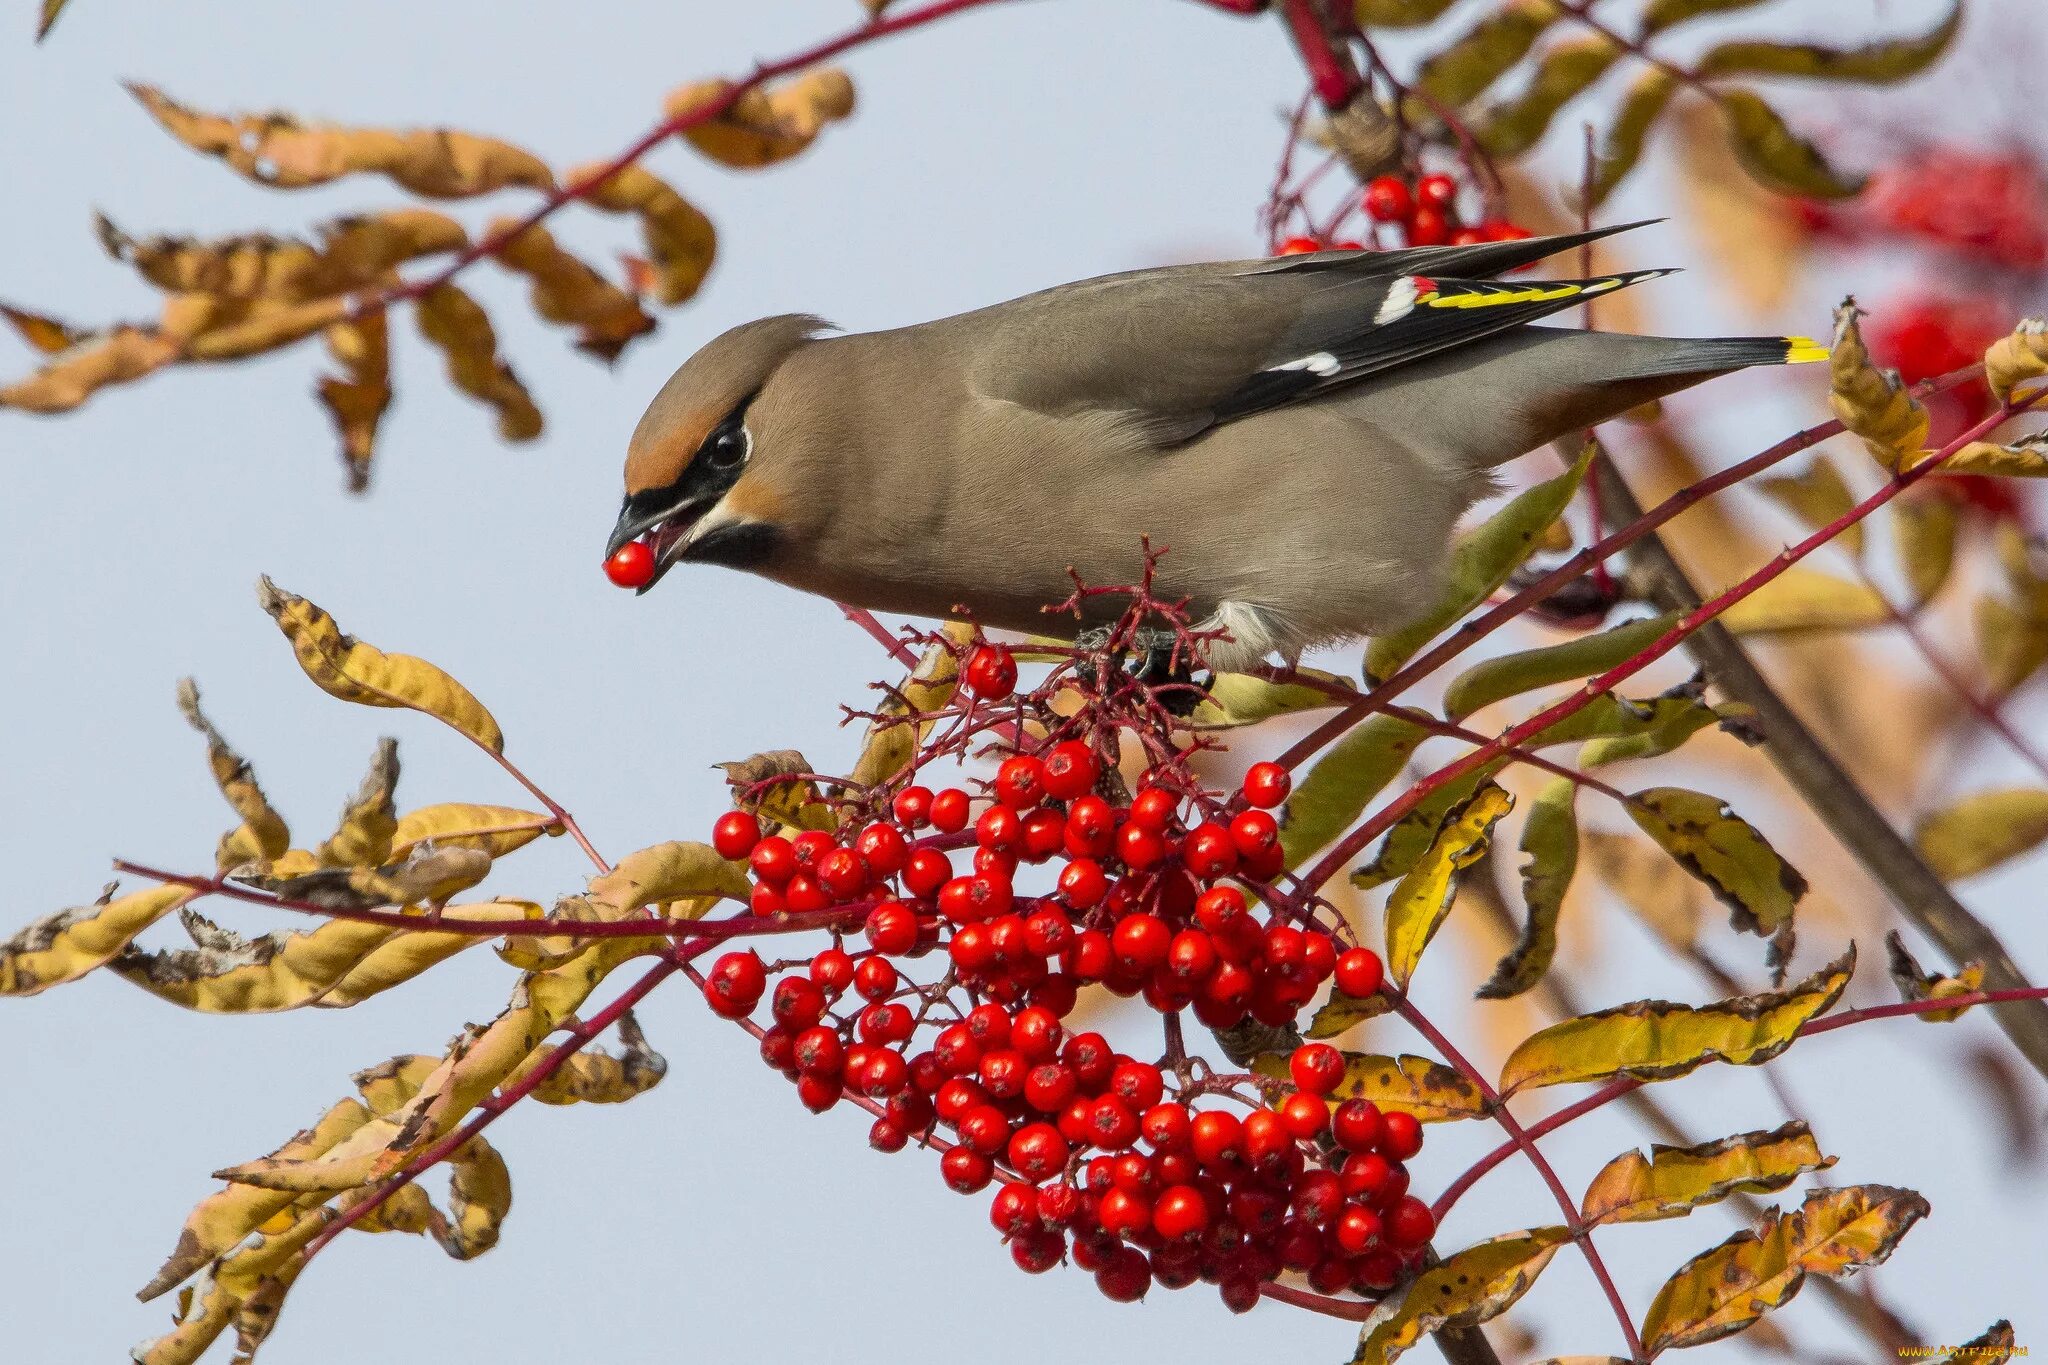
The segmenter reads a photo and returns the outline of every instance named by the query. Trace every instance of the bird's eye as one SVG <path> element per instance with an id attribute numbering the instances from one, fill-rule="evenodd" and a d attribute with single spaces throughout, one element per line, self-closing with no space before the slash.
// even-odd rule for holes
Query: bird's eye
<path id="1" fill-rule="evenodd" d="M 734 423 L 718 430 L 706 444 L 705 457 L 711 467 L 718 470 L 735 470 L 747 460 L 751 449 L 751 437 L 744 426 Z"/>

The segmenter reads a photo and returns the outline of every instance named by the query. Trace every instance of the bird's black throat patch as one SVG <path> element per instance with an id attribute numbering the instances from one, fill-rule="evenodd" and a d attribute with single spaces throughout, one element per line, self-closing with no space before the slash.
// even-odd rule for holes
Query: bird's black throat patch
<path id="1" fill-rule="evenodd" d="M 691 563 L 708 563 L 741 570 L 758 567 L 772 557 L 780 543 L 781 534 L 777 527 L 764 522 L 738 522 L 717 526 L 707 531 L 685 547 L 680 558 Z"/>

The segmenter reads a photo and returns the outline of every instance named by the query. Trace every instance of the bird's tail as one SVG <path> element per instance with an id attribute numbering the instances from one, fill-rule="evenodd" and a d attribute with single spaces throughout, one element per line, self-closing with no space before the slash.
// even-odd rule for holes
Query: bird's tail
<path id="1" fill-rule="evenodd" d="M 1754 366 L 1818 362 L 1828 358 L 1830 348 L 1804 336 L 1677 339 L 1661 339 L 1658 348 L 1641 356 L 1627 371 L 1629 378 L 1646 379 L 1667 376 L 1722 373 Z"/>

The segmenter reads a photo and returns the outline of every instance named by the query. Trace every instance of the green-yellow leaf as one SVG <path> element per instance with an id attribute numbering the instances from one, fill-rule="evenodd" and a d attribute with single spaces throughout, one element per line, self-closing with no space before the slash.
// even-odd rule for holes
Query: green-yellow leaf
<path id="1" fill-rule="evenodd" d="M 1639 164 L 1650 132 L 1669 107 L 1675 94 L 1683 87 L 1679 79 L 1663 67 L 1645 67 L 1632 81 L 1611 118 L 1596 159 L 1591 185 L 1591 207 L 1599 207 Z"/>
<path id="2" fill-rule="evenodd" d="M 1868 84 L 1891 84 L 1925 72 L 1946 52 L 1960 27 L 1964 9 L 1961 0 L 1956 1 L 1943 21 L 1926 33 L 1913 37 L 1879 41 L 1853 48 L 1836 48 L 1813 44 L 1785 44 L 1753 41 L 1724 43 L 1708 51 L 1694 69 L 1703 78 L 1742 75 L 1793 77 Z"/>
<path id="3" fill-rule="evenodd" d="M 879 718 L 871 723 L 858 759 L 849 777 L 867 788 L 886 782 L 909 765 L 930 722 L 912 719 L 910 710 L 921 714 L 937 711 L 950 701 L 955 691 L 959 659 L 953 647 L 958 640 L 942 639 L 933 641 L 902 686 L 877 709 Z M 956 625 L 947 627 L 948 636 L 961 632 Z"/>
<path id="4" fill-rule="evenodd" d="M 1804 1173 L 1827 1168 L 1835 1159 L 1822 1155 L 1805 1122 L 1796 1119 L 1774 1130 L 1747 1132 L 1686 1148 L 1654 1143 L 1647 1158 L 1634 1149 L 1610 1161 L 1590 1183 L 1581 1205 L 1586 1223 L 1653 1221 L 1677 1217 L 1738 1192 L 1765 1193 L 1785 1188 Z"/>
<path id="5" fill-rule="evenodd" d="M 1548 971 L 1557 947 L 1557 923 L 1576 869 L 1579 855 L 1579 833 L 1575 807 L 1577 783 L 1561 776 L 1545 786 L 1532 805 L 1520 842 L 1521 851 L 1529 855 L 1520 872 L 1526 915 L 1518 940 L 1477 993 L 1482 998 L 1508 998 L 1530 989 Z"/>
<path id="6" fill-rule="evenodd" d="M 1468 799 L 1484 783 L 1506 766 L 1506 760 L 1494 760 L 1458 777 L 1437 788 L 1389 829 L 1370 861 L 1351 872 L 1352 885 L 1364 891 L 1402 878 L 1417 866 L 1433 844 L 1450 811 Z"/>
<path id="7" fill-rule="evenodd" d="M 1407 1112 L 1422 1122 L 1445 1122 L 1485 1116 L 1489 1109 L 1478 1086 L 1451 1067 L 1431 1059 L 1413 1055 L 1393 1056 L 1345 1053 L 1345 1076 L 1327 1098 L 1333 1108 L 1346 1100 L 1363 1098 L 1374 1102 L 1380 1109 Z M 1280 1079 L 1287 1079 L 1287 1059 L 1279 1054 L 1266 1054 L 1254 1062 L 1254 1071 Z"/>
<path id="8" fill-rule="evenodd" d="M 1397 884 L 1386 906 L 1385 931 L 1388 975 L 1405 990 L 1424 951 L 1451 908 L 1458 875 L 1486 853 L 1493 827 L 1514 804 L 1511 794 L 1490 782 L 1449 812 L 1420 862 Z"/>
<path id="9" fill-rule="evenodd" d="M 1399 774 L 1411 755 L 1428 735 L 1415 723 L 1380 713 L 1366 718 L 1337 741 L 1293 787 L 1280 835 L 1288 867 L 1294 867 L 1343 833 L 1362 815 L 1369 802 Z"/>
<path id="10" fill-rule="evenodd" d="M 1605 34 L 1591 33 L 1569 37 L 1550 46 L 1538 60 L 1535 72 L 1519 95 L 1490 107 L 1473 131 L 1480 145 L 1495 156 L 1512 158 L 1539 143 L 1559 111 L 1591 86 L 1610 69 L 1624 51 L 1616 41 Z"/>
<path id="11" fill-rule="evenodd" d="M 70 0 L 42 0 L 35 37 L 38 42 L 44 39 L 53 28 L 57 20 L 68 4 Z"/>
<path id="12" fill-rule="evenodd" d="M 1346 703 L 1324 689 L 1300 683 L 1276 683 L 1253 675 L 1237 673 L 1220 673 L 1212 680 L 1206 697 L 1198 704 L 1190 719 L 1197 726 L 1225 728 L 1249 725 L 1274 717 L 1308 710 L 1334 708 Z M 1356 692 L 1347 679 L 1321 670 L 1304 668 L 1299 671 L 1323 680 L 1332 685 Z"/>
<path id="13" fill-rule="evenodd" d="M 2048 659 L 2048 621 L 1997 595 L 1988 595 L 1978 600 L 1972 612 L 1980 659 L 1992 696 L 2009 695 L 2034 675 Z"/>
<path id="14" fill-rule="evenodd" d="M 1880 369 L 1872 360 L 1860 331 L 1860 312 L 1852 298 L 1844 300 L 1836 309 L 1830 356 L 1830 407 L 1850 432 L 1862 438 L 1873 459 L 1889 472 L 1900 469 L 1926 446 L 1930 421 L 1924 406 L 1907 389 L 1896 370 Z"/>
<path id="15" fill-rule="evenodd" d="M 1884 595 L 1868 582 L 1849 580 L 1796 564 L 1728 608 L 1719 618 L 1725 627 L 1738 635 L 1781 634 L 1865 629 L 1890 623 L 1894 617 Z"/>
<path id="16" fill-rule="evenodd" d="M 1639 36 L 1647 38 L 1686 21 L 1708 15 L 1753 8 L 1767 0 L 1652 0 L 1644 9 L 1639 25 Z"/>
<path id="17" fill-rule="evenodd" d="M 1444 714 L 1454 722 L 1496 701 L 1547 686 L 1591 676 L 1623 662 L 1660 638 L 1677 620 L 1675 613 L 1632 621 L 1556 644 L 1488 659 L 1470 667 L 1447 687 L 1444 698 Z"/>
<path id="18" fill-rule="evenodd" d="M 1747 1066 L 1770 1060 L 1791 1045 L 1800 1029 L 1835 1003 L 1853 973 L 1855 954 L 1853 943 L 1843 956 L 1788 990 L 1735 997 L 1702 1008 L 1649 999 L 1569 1019 L 1536 1032 L 1517 1046 L 1504 1065 L 1498 1090 L 1504 1095 L 1521 1089 L 1626 1076 L 1650 1082 L 1675 1078 L 1716 1060 Z"/>
<path id="19" fill-rule="evenodd" d="M 1599 735 L 1588 740 L 1578 754 L 1580 768 L 1593 768 L 1621 761 L 1659 757 L 1673 751 L 1710 726 L 1719 725 L 1727 727 L 1746 719 L 1754 713 L 1746 704 L 1731 702 L 1712 707 L 1699 700 L 1699 688 L 1688 682 L 1653 701 L 1650 716 L 1624 733 Z"/>
<path id="20" fill-rule="evenodd" d="M 1554 0 L 1506 0 L 1448 47 L 1423 61 L 1414 81 L 1419 90 L 1437 103 L 1454 108 L 1463 106 L 1486 90 L 1529 54 L 1538 38 L 1561 17 L 1561 6 Z"/>
<path id="21" fill-rule="evenodd" d="M 1960 799 L 1924 818 L 1915 832 L 1915 843 L 1931 868 L 1946 880 L 1955 880 L 1988 871 L 2039 846 L 2048 836 L 2048 790 L 2033 788 L 2006 788 L 1975 793 Z"/>
<path id="22" fill-rule="evenodd" d="M 1851 513 L 1856 501 L 1839 469 L 1825 454 L 1815 456 L 1807 468 L 1798 474 L 1769 477 L 1758 482 L 1760 489 L 1799 520 L 1810 530 L 1817 530 Z M 1860 556 L 1864 548 L 1863 526 L 1858 521 L 1836 536 L 1835 542 L 1854 555 Z"/>
<path id="23" fill-rule="evenodd" d="M 1445 1327 L 1473 1327 L 1503 1313 L 1527 1291 L 1559 1247 L 1571 1238 L 1565 1227 L 1545 1227 L 1499 1237 L 1464 1248 L 1415 1278 L 1398 1297 L 1382 1301 L 1365 1323 L 1352 1365 L 1387 1365 L 1430 1333 Z"/>
<path id="24" fill-rule="evenodd" d="M 1740 931 L 1771 937 L 1790 924 L 1807 887 L 1806 879 L 1780 856 L 1760 831 L 1733 813 L 1719 797 L 1679 788 L 1668 787 L 1643 790 L 1630 796 L 1627 809 L 1634 822 L 1678 862 L 1710 888 L 1730 912 L 1732 925 Z"/>
<path id="25" fill-rule="evenodd" d="M 2032 433 L 2011 443 L 2001 444 L 1981 440 L 1968 443 L 1941 462 L 1942 472 L 2004 477 L 2048 478 L 2048 431 Z"/>
<path id="26" fill-rule="evenodd" d="M 1876 1184 L 1811 1191 L 1799 1209 L 1789 1214 L 1773 1211 L 1757 1231 L 1745 1231 L 1686 1263 L 1661 1289 L 1644 1319 L 1642 1337 L 1649 1353 L 1709 1343 L 1747 1328 L 1769 1310 L 1788 1302 L 1811 1272 L 1837 1278 L 1884 1261 L 1909 1228 L 1928 1212 L 1928 1202 L 1916 1192 Z"/>
<path id="27" fill-rule="evenodd" d="M 323 690 L 340 699 L 366 705 L 417 710 L 440 720 L 493 753 L 503 753 L 503 734 L 494 718 L 466 688 L 437 666 L 406 654 L 388 654 L 342 633 L 332 617 L 312 602 L 277 588 L 267 576 L 259 580 L 259 601 L 291 642 L 303 671 Z"/>
<path id="28" fill-rule="evenodd" d="M 1583 481 L 1597 447 L 1590 442 L 1568 471 L 1523 492 L 1456 544 L 1451 557 L 1448 592 L 1431 610 L 1411 625 L 1371 640 L 1366 652 L 1365 671 L 1370 682 L 1381 683 L 1439 633 L 1486 599 L 1535 549 L 1541 536 L 1561 515 Z"/>
<path id="29" fill-rule="evenodd" d="M 1354 18 L 1361 27 L 1406 28 L 1420 27 L 1432 22 L 1448 10 L 1457 0 L 1354 0 Z"/>
<path id="30" fill-rule="evenodd" d="M 1780 193 L 1823 199 L 1838 199 L 1853 196 L 1862 188 L 1863 177 L 1846 177 L 1835 171 L 1812 143 L 1793 132 L 1778 113 L 1759 96 L 1745 89 L 1720 90 L 1718 99 L 1728 121 L 1731 146 L 1740 165 L 1761 184 Z"/>
<path id="31" fill-rule="evenodd" d="M 1304 1036 L 1310 1039 L 1326 1039 L 1339 1036 L 1357 1025 L 1391 1011 L 1392 1002 L 1384 992 L 1363 998 L 1354 997 L 1333 989 L 1329 998 L 1312 1017 Z"/>

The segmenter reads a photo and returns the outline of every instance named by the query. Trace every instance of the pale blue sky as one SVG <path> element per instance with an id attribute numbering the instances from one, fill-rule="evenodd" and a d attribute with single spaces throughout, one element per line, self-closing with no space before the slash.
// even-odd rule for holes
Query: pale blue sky
<path id="1" fill-rule="evenodd" d="M 874 650 L 826 605 L 711 571 L 680 575 L 644 601 L 606 588 L 595 561 L 616 507 L 618 454 L 645 397 L 690 349 L 736 321 L 801 308 L 858 329 L 908 322 L 1074 278 L 1178 256 L 1246 254 L 1298 72 L 1278 32 L 1173 0 L 1049 1 L 974 14 L 853 57 L 862 110 L 805 159 L 764 175 L 728 174 L 673 148 L 654 163 L 715 216 L 725 249 L 709 288 L 611 371 L 580 359 L 482 271 L 504 344 L 549 415 L 546 440 L 507 450 L 401 325 L 399 387 L 369 500 L 343 495 L 308 355 L 158 377 L 59 422 L 0 415 L 0 639 L 0 810 L 9 886 L 0 931 L 95 894 L 112 855 L 199 868 L 227 819 L 171 699 L 176 677 L 197 674 L 213 715 L 304 832 L 325 827 L 381 733 L 402 737 L 405 804 L 521 797 L 458 739 L 417 718 L 342 706 L 307 685 L 252 597 L 259 571 L 317 600 L 368 640 L 440 661 L 494 707 L 516 756 L 613 852 L 702 831 L 721 804 L 712 762 L 793 744 L 828 770 L 849 753 L 835 707 L 881 671 Z M 806 1116 L 746 1042 L 678 988 L 642 1010 L 669 1079 L 627 1108 L 522 1109 L 492 1130 L 514 1173 L 515 1205 L 499 1250 L 463 1266 L 420 1239 L 348 1237 L 295 1289 L 266 1361 L 799 1359 L 838 1362 L 1159 1358 L 1194 1364 L 1345 1359 L 1351 1329 L 1274 1306 L 1234 1319 L 1206 1288 L 1111 1306 L 1078 1271 L 1019 1276 L 974 1202 L 946 1193 L 927 1159 L 870 1154 L 857 1115 Z M 329 7 L 79 0 L 43 49 L 27 45 L 28 0 L 14 0 L 0 51 L 0 181 L 14 189 L 0 224 L 0 297 L 89 321 L 145 313 L 151 299 L 92 243 L 94 205 L 132 232 L 290 229 L 401 197 L 367 180 L 291 197 L 255 189 L 171 144 L 117 87 L 128 76 L 223 111 L 272 107 L 367 124 L 451 124 L 505 136 L 564 166 L 611 154 L 651 121 L 667 88 L 793 49 L 853 20 L 854 0 L 788 0 L 772 5 L 426 5 L 367 0 Z M 23 1363 L 107 1362 L 164 1326 L 169 1304 L 133 1302 L 215 1168 L 266 1151 L 347 1091 L 349 1072 L 397 1052 L 428 1051 L 501 1008 L 511 972 L 482 951 L 356 1010 L 228 1020 L 179 1012 L 107 977 L 5 1009 L 0 1120 L 0 1338 Z M 1797 1049 L 1786 1066 L 1842 1161 L 1833 1178 L 1915 1185 L 1935 1204 L 1880 1281 L 1935 1342 L 1970 1336 L 2002 1312 L 2038 1338 L 2043 1181 L 1999 1170 L 1998 1142 L 1950 1071 L 1965 1041 L 1998 1036 L 1975 1018 L 1943 1032 L 1901 1022 Z M 1521 1312 L 1555 1353 L 1619 1347 L 1585 1269 L 1565 1254 Z M 1715 1212 L 1602 1238 L 1638 1314 L 1665 1273 L 1733 1227 Z M 1723 1068 L 1666 1091 L 1702 1138 L 1780 1121 L 1756 1076 Z M 1595 1002 L 1699 989 L 1617 916 L 1605 971 L 1583 987 Z M 1493 1175 L 1458 1211 L 1454 1239 L 1547 1221 L 1555 1211 L 1526 1171 Z M 1970 889 L 2037 977 L 2048 977 L 2048 932 L 2025 874 Z M 1818 411 L 1760 401 L 1720 413 L 1716 451 L 1742 454 Z M 1574 1183 L 1640 1136 L 1618 1112 L 1573 1129 L 1554 1150 Z M 581 884 L 576 851 L 562 840 L 522 855 L 505 886 L 543 896 Z M 558 231 L 600 257 L 631 240 L 619 222 L 572 213 Z M 1675 330 L 1734 324 L 1689 284 L 1664 293 Z M 1784 1317 L 1801 1342 L 1845 1344 L 1831 1312 L 1811 1293 Z M 1418 1183 L 1435 1188 L 1492 1132 L 1435 1139 Z M 1666 229 L 1636 249 L 1658 263 L 1695 263 L 1685 234 Z M 1882 8 L 1908 28 L 1936 7 L 1900 0 Z M 2013 775 L 1988 754 L 1970 784 Z M 1649 182 L 1629 208 L 1662 210 Z M 0 341 L 4 373 L 28 357 Z"/>

